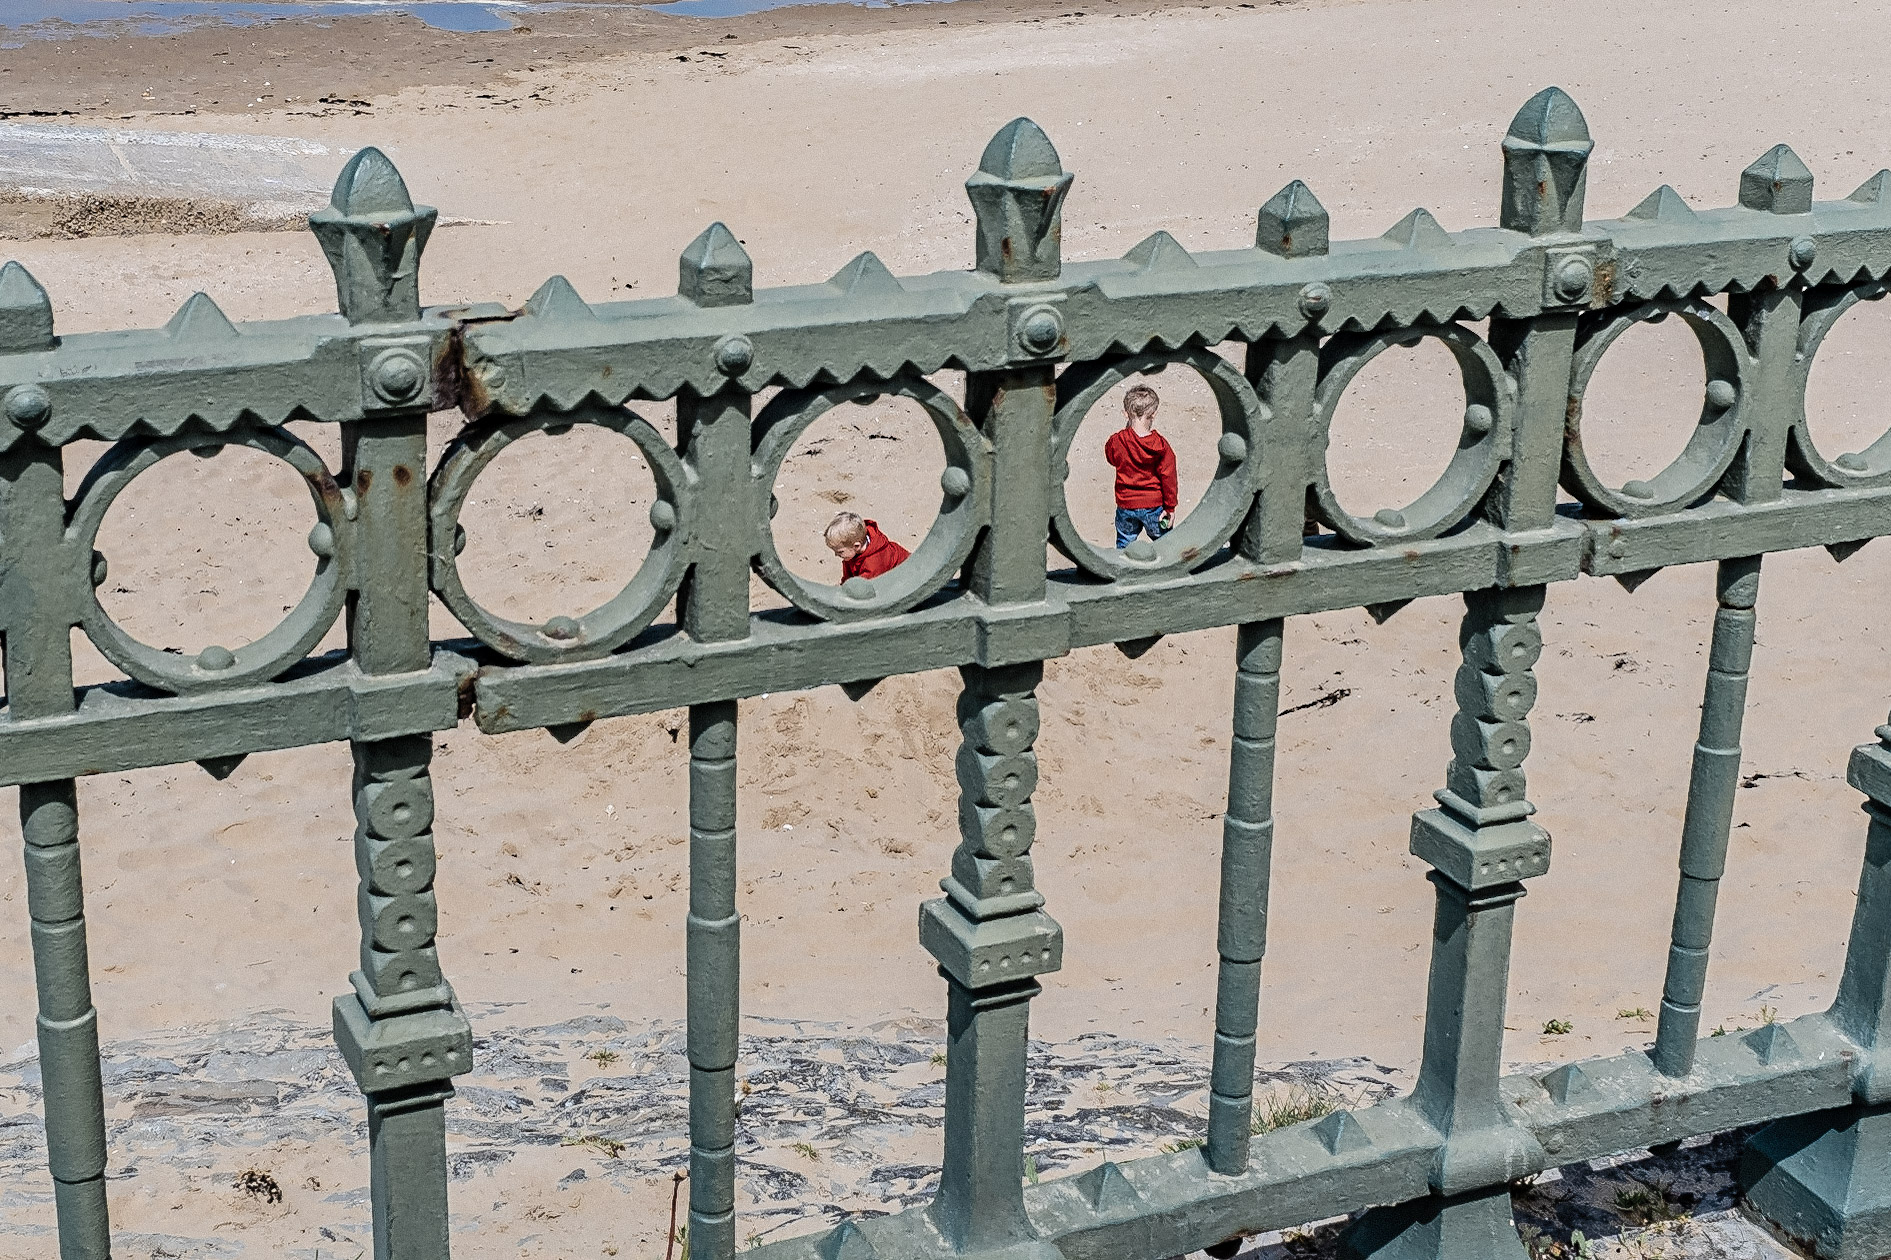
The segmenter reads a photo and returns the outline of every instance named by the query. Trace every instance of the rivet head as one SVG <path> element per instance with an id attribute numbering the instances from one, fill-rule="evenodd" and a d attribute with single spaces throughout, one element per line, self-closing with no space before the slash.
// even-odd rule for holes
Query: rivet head
<path id="1" fill-rule="evenodd" d="M 874 584 L 871 580 L 857 576 L 846 579 L 842 584 L 842 592 L 849 599 L 860 602 L 864 602 L 873 599 L 875 592 Z"/>
<path id="2" fill-rule="evenodd" d="M 307 544 L 312 553 L 319 557 L 327 558 L 333 555 L 335 542 L 332 528 L 326 522 L 319 522 L 310 529 L 307 539 Z"/>
<path id="3" fill-rule="evenodd" d="M 1859 453 L 1845 453 L 1838 456 L 1833 462 L 1836 467 L 1851 472 L 1863 472 L 1868 468 L 1867 461 Z"/>
<path id="4" fill-rule="evenodd" d="M 1623 485 L 1621 489 L 1621 494 L 1629 498 L 1641 500 L 1653 499 L 1654 490 L 1647 482 L 1639 480 L 1632 480 Z"/>
<path id="5" fill-rule="evenodd" d="M 1586 257 L 1574 256 L 1565 259 L 1557 265 L 1554 277 L 1554 289 L 1557 296 L 1566 302 L 1578 301 L 1589 293 L 1593 280 L 1594 272 L 1592 263 Z"/>
<path id="6" fill-rule="evenodd" d="M 1465 429 L 1473 434 L 1481 436 L 1490 432 L 1494 423 L 1494 417 L 1490 408 L 1482 404 L 1471 404 L 1464 412 L 1463 421 Z"/>
<path id="7" fill-rule="evenodd" d="M 665 533 L 675 528 L 677 516 L 674 505 L 663 499 L 659 499 L 654 502 L 649 510 L 649 520 L 653 529 L 659 533 Z"/>
<path id="8" fill-rule="evenodd" d="M 453 543 L 453 552 L 456 557 L 464 553 L 467 543 L 467 533 L 463 525 L 455 524 Z"/>
<path id="9" fill-rule="evenodd" d="M 5 399 L 6 417 L 22 428 L 33 429 L 43 423 L 51 413 L 51 399 L 47 392 L 39 385 L 27 384 L 14 387 L 7 392 Z"/>
<path id="10" fill-rule="evenodd" d="M 1248 444 L 1242 436 L 1236 433 L 1229 432 L 1222 435 L 1217 442 L 1217 451 L 1223 461 L 1233 464 L 1239 464 L 1246 460 L 1248 452 Z"/>
<path id="11" fill-rule="evenodd" d="M 1125 557 L 1133 562 L 1146 563 L 1156 560 L 1158 555 L 1155 545 L 1149 539 L 1139 537 L 1130 543 L 1124 552 Z"/>
<path id="12" fill-rule="evenodd" d="M 1304 317 L 1311 320 L 1317 320 L 1331 308 L 1331 293 L 1329 287 L 1322 283 L 1310 283 L 1302 288 L 1299 297 L 1299 308 Z"/>
<path id="13" fill-rule="evenodd" d="M 1386 508 L 1378 510 L 1374 515 L 1374 521 L 1383 526 L 1390 529 L 1403 529 L 1407 522 L 1403 513 L 1395 509 Z"/>
<path id="14" fill-rule="evenodd" d="M 395 348 L 382 351 L 375 359 L 371 367 L 370 380 L 376 395 L 385 403 L 398 404 L 413 401 L 418 395 L 425 380 L 425 371 L 418 357 L 411 350 Z"/>
<path id="15" fill-rule="evenodd" d="M 1797 271 L 1804 271 L 1811 265 L 1817 255 L 1817 243 L 1813 238 L 1803 236 L 1794 239 L 1789 246 L 1788 257 L 1791 267 Z"/>
<path id="16" fill-rule="evenodd" d="M 558 641 L 566 641 L 577 638 L 581 630 L 579 623 L 573 618 L 566 616 L 555 616 L 547 621 L 542 628 L 541 633 L 546 638 Z"/>
<path id="17" fill-rule="evenodd" d="M 199 668 L 207 672 L 220 672 L 231 668 L 235 663 L 235 656 L 228 648 L 218 645 L 212 645 L 203 649 L 196 658 L 196 663 Z"/>
<path id="18" fill-rule="evenodd" d="M 964 497 L 971 489 L 971 478 L 967 470 L 956 465 L 946 467 L 940 478 L 941 488 L 945 495 L 956 499 Z"/>
<path id="19" fill-rule="evenodd" d="M 1046 354 L 1055 350 L 1063 337 L 1063 320 L 1057 311 L 1047 306 L 1038 306 L 1026 312 L 1018 323 L 1018 340 L 1023 349 L 1032 354 Z"/>
<path id="20" fill-rule="evenodd" d="M 1607 549 L 1610 556 L 1618 559 L 1624 557 L 1628 551 L 1628 545 L 1625 539 L 1617 537 L 1610 542 Z"/>
<path id="21" fill-rule="evenodd" d="M 1729 381 L 1717 379 L 1709 382 L 1706 388 L 1706 397 L 1709 404 L 1716 409 L 1723 411 L 1732 406 L 1737 398 L 1737 391 L 1734 385 Z"/>
<path id="22" fill-rule="evenodd" d="M 109 567 L 107 559 L 102 552 L 96 550 L 92 551 L 91 578 L 94 587 L 102 586 L 108 578 Z"/>
<path id="23" fill-rule="evenodd" d="M 749 338 L 739 334 L 722 337 L 715 345 L 714 354 L 717 369 L 726 376 L 736 376 L 748 370 L 754 362 L 754 347 Z"/>

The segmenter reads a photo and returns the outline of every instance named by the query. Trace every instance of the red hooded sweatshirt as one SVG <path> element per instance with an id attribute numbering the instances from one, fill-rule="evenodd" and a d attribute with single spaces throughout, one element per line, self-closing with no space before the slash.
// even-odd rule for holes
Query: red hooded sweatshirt
<path id="1" fill-rule="evenodd" d="M 909 558 L 909 551 L 885 536 L 873 520 L 865 520 L 866 540 L 864 547 L 852 558 L 842 562 L 842 580 L 858 577 L 869 579 L 877 578 Z"/>
<path id="2" fill-rule="evenodd" d="M 1160 433 L 1153 430 L 1145 436 L 1126 426 L 1107 439 L 1104 452 L 1106 459 L 1116 470 L 1115 494 L 1117 507 L 1131 509 L 1160 508 L 1172 513 L 1176 509 L 1178 497 L 1176 462 L 1173 450 Z"/>

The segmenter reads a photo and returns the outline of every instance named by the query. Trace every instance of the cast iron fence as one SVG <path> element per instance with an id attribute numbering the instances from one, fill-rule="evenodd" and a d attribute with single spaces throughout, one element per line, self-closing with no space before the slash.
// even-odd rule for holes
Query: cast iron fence
<path id="1" fill-rule="evenodd" d="M 1727 1038 L 1699 1038 L 1700 1002 L 1728 837 L 1761 556 L 1820 544 L 1842 554 L 1891 529 L 1891 437 L 1835 457 L 1814 446 L 1803 411 L 1807 374 L 1827 330 L 1891 274 L 1891 171 L 1840 201 L 1813 202 L 1812 175 L 1784 145 L 1742 172 L 1737 206 L 1695 213 L 1665 186 L 1619 221 L 1583 222 L 1587 126 L 1570 98 L 1553 88 L 1527 102 L 1504 138 L 1500 226 L 1448 234 L 1422 209 L 1376 240 L 1329 243 L 1327 212 L 1298 181 L 1262 206 L 1253 248 L 1194 255 L 1160 232 L 1119 260 L 1062 265 L 1059 210 L 1072 181 L 1044 133 L 1022 118 L 998 133 L 966 187 L 976 211 L 976 269 L 898 279 L 869 252 L 824 284 L 753 292 L 749 256 L 720 224 L 683 252 L 677 296 L 591 306 L 555 277 L 523 307 L 421 308 L 417 266 L 434 220 L 377 150 L 354 156 L 312 225 L 336 274 L 340 313 L 236 326 L 199 293 L 163 329 L 56 337 L 47 295 L 17 263 L 0 272 L 0 620 L 6 656 L 0 782 L 20 785 L 50 1163 L 64 1257 L 106 1256 L 105 1128 L 82 904 L 75 778 L 195 760 L 220 777 L 248 753 L 343 739 L 353 744 L 361 967 L 334 1006 L 335 1035 L 368 1100 L 376 1257 L 428 1260 L 448 1254 L 443 1112 L 473 1039 L 436 956 L 430 734 L 469 718 L 491 733 L 689 706 L 691 876 L 687 927 L 691 1252 L 700 1260 L 733 1253 L 739 932 L 735 877 L 738 697 L 956 666 L 962 673 L 959 841 L 942 897 L 920 907 L 920 938 L 946 979 L 949 1035 L 942 1182 L 931 1206 L 765 1247 L 777 1259 L 1168 1257 L 1312 1219 L 1363 1211 L 1346 1245 L 1357 1257 L 1520 1257 L 1508 1185 L 1559 1164 L 1765 1121 L 1744 1168 L 1750 1203 L 1788 1234 L 1845 1260 L 1890 1253 L 1891 725 L 1850 761 L 1870 819 L 1846 969 L 1832 1009 Z M 1223 848 L 1211 1103 L 1203 1145 L 1028 1186 L 1020 1176 L 1028 1005 L 1063 946 L 1032 877 L 1041 664 L 1074 648 L 1236 624 L 1234 738 Z M 1410 1097 L 1250 1137 L 1283 622 L 1294 615 L 1451 593 L 1465 598 L 1446 784 L 1410 829 L 1437 892 L 1422 1066 Z M 1500 1061 L 1513 907 L 1551 857 L 1524 790 L 1545 584 L 1703 561 L 1720 566 L 1711 655 L 1683 834 L 1672 946 L 1655 1048 L 1507 1078 Z M 280 625 L 252 643 L 180 657 L 135 640 L 100 607 L 96 531 L 115 494 L 165 456 L 236 444 L 285 459 L 308 483 L 314 580 Z M 584 424 L 623 433 L 643 451 L 658 487 L 650 552 L 623 591 L 584 615 L 525 625 L 481 608 L 460 583 L 458 514 L 483 466 L 521 436 Z M 909 561 L 884 577 L 826 586 L 789 571 L 771 534 L 771 487 L 797 437 L 830 406 L 881 394 L 911 398 L 929 414 L 947 452 L 936 519 Z M 1091 405 L 1117 383 L 1168 364 L 1195 370 L 1215 394 L 1221 428 L 1212 488 L 1169 536 L 1118 552 L 1085 541 L 1064 503 L 1069 448 Z M 1444 343 L 1462 372 L 1464 422 L 1446 473 L 1407 507 L 1355 517 L 1332 493 L 1325 450 L 1335 404 L 1374 355 L 1425 337 Z M 1611 485 L 1584 458 L 1580 402 L 1594 368 L 1625 329 L 1673 315 L 1699 340 L 1708 379 L 1686 451 L 1648 479 Z M 75 625 L 126 675 L 120 683 L 74 689 L 69 634 Z M 283 426 L 291 420 L 339 424 L 344 456 L 335 470 Z M 427 416 L 457 405 L 468 423 L 429 474 Z M 68 501 L 64 450 L 80 438 L 113 443 Z M 430 642 L 430 596 L 441 599 L 478 642 Z M 625 404 L 674 399 L 675 446 Z M 751 568 L 793 607 L 752 610 Z M 968 373 L 963 401 L 925 379 L 947 367 Z M 347 651 L 308 655 L 345 614 Z M 1205 347 L 1245 342 L 1245 373 Z M 1076 568 L 1047 573 L 1047 538 Z"/>

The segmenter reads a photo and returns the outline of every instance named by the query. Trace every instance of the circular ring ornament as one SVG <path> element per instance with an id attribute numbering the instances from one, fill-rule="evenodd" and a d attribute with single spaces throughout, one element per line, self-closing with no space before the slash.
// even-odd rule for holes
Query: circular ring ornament
<path id="1" fill-rule="evenodd" d="M 688 537 L 693 504 L 688 473 L 680 459 L 648 421 L 626 408 L 587 402 L 570 411 L 540 409 L 524 417 L 469 426 L 446 448 L 430 484 L 430 557 L 433 588 L 445 604 L 480 641 L 508 657 L 530 663 L 587 660 L 610 654 L 648 627 L 677 591 L 687 566 L 684 541 Z M 581 423 L 620 434 L 635 444 L 650 468 L 658 492 L 649 514 L 655 537 L 642 565 L 621 590 L 603 604 L 579 616 L 554 616 L 541 625 L 511 620 L 488 611 L 466 592 L 457 566 L 466 541 L 460 518 L 467 496 L 480 474 L 507 447 L 532 433 L 563 434 Z"/>
<path id="2" fill-rule="evenodd" d="M 1484 498 L 1509 452 L 1515 387 L 1494 351 L 1473 332 L 1457 323 L 1360 334 L 1342 334 L 1329 338 L 1321 350 L 1320 375 L 1314 398 L 1320 456 L 1312 489 L 1317 518 L 1346 542 L 1362 547 L 1434 538 L 1464 522 Z M 1332 488 L 1327 458 L 1331 426 L 1341 396 L 1362 369 L 1378 355 L 1395 346 L 1414 346 L 1425 336 L 1438 340 L 1449 350 L 1458 366 L 1466 403 L 1456 449 L 1438 481 L 1405 507 L 1382 507 L 1369 517 L 1355 516 L 1342 505 Z"/>
<path id="3" fill-rule="evenodd" d="M 1572 372 L 1562 478 L 1563 487 L 1593 511 L 1621 518 L 1646 517 L 1690 506 L 1709 495 L 1735 459 L 1745 430 L 1740 416 L 1749 356 L 1739 329 L 1724 313 L 1704 302 L 1693 300 L 1651 302 L 1625 312 L 1604 317 L 1579 332 Z M 1702 351 L 1707 376 L 1699 419 L 1681 454 L 1651 479 L 1631 480 L 1620 487 L 1607 486 L 1595 473 L 1586 458 L 1580 428 L 1582 400 L 1595 369 L 1615 341 L 1636 323 L 1656 323 L 1670 315 L 1678 315 L 1692 331 Z"/>
<path id="4" fill-rule="evenodd" d="M 306 657 L 343 612 L 348 591 L 349 543 L 353 535 L 345 517 L 343 493 L 319 455 L 288 431 L 272 427 L 211 434 L 184 434 L 158 439 L 134 439 L 118 442 L 89 472 L 77 493 L 66 537 L 75 554 L 91 556 L 92 587 L 88 592 L 80 624 L 99 651 L 129 677 L 154 689 L 181 695 L 251 685 L 272 680 Z M 317 518 L 308 540 L 315 559 L 315 575 L 301 599 L 277 625 L 257 639 L 234 649 L 215 644 L 203 648 L 195 658 L 161 650 L 134 638 L 107 615 L 96 593 L 109 567 L 97 547 L 97 534 L 112 503 L 132 481 L 168 456 L 187 451 L 207 458 L 234 444 L 282 459 L 300 475 L 310 492 Z"/>
<path id="5" fill-rule="evenodd" d="M 782 391 L 766 406 L 756 420 L 751 474 L 754 487 L 753 503 L 764 507 L 755 562 L 765 581 L 802 611 L 831 622 L 859 621 L 908 611 L 937 592 L 961 570 L 989 516 L 992 459 L 989 445 L 954 398 L 920 377 L 902 377 L 889 381 L 862 380 L 835 388 Z M 802 579 L 783 563 L 772 532 L 774 489 L 783 462 L 808 428 L 836 405 L 847 402 L 867 403 L 882 395 L 908 398 L 925 409 L 944 447 L 946 466 L 940 478 L 940 510 L 926 536 L 902 564 L 873 580 L 854 578 L 838 586 Z"/>
<path id="6" fill-rule="evenodd" d="M 1224 358 L 1202 347 L 1075 364 L 1059 376 L 1053 428 L 1051 495 L 1053 546 L 1085 572 L 1108 580 L 1136 582 L 1177 576 L 1198 569 L 1213 559 L 1245 519 L 1262 482 L 1262 444 L 1271 413 L 1239 371 Z M 1160 540 L 1137 539 L 1125 550 L 1100 547 L 1083 536 L 1070 514 L 1065 490 L 1072 444 L 1087 415 L 1111 390 L 1133 377 L 1160 373 L 1173 363 L 1189 368 L 1202 377 L 1215 397 L 1222 428 L 1213 480 L 1199 503 Z"/>
<path id="7" fill-rule="evenodd" d="M 1881 300 L 1887 292 L 1884 284 L 1874 283 L 1834 292 L 1809 294 L 1801 321 L 1791 379 L 1794 414 L 1788 436 L 1787 467 L 1796 476 L 1830 488 L 1865 488 L 1891 484 L 1891 427 L 1860 451 L 1841 453 L 1829 459 L 1815 447 L 1806 411 L 1806 393 L 1815 359 L 1825 337 L 1844 314 L 1860 302 Z"/>

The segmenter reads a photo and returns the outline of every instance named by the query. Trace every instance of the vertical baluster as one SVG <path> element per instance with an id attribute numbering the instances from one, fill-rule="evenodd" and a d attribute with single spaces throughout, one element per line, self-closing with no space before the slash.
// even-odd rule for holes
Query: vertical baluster
<path id="1" fill-rule="evenodd" d="M 1720 878 L 1724 871 L 1741 756 L 1741 734 L 1755 629 L 1755 606 L 1760 572 L 1759 557 L 1721 561 L 1717 574 L 1718 606 L 1714 620 L 1707 677 L 1683 827 L 1679 880 L 1669 956 L 1653 1059 L 1657 1069 L 1668 1076 L 1686 1076 L 1693 1067 Z"/>
<path id="2" fill-rule="evenodd" d="M 1748 1142 L 1739 1175 L 1750 1207 L 1788 1236 L 1805 1241 L 1824 1260 L 1877 1260 L 1891 1251 L 1891 1123 L 1891 720 L 1876 729 L 1878 741 L 1853 750 L 1847 781 L 1866 796 L 1867 836 L 1845 964 L 1829 1019 L 1864 1051 L 1852 1061 L 1853 1106 L 1796 1117 L 1771 1124 Z"/>
<path id="3" fill-rule="evenodd" d="M 352 991 L 334 1001 L 333 1024 L 337 1043 L 367 1101 L 375 1260 L 445 1260 L 450 1252 L 444 1103 L 453 1095 L 452 1077 L 471 1067 L 471 1029 L 439 967 L 430 735 L 405 735 L 353 743 L 360 968 L 350 976 Z M 310 219 L 335 275 L 340 311 L 361 332 L 388 331 L 361 341 L 364 419 L 343 426 L 344 484 L 354 494 L 354 570 L 347 628 L 353 665 L 367 675 L 426 670 L 432 657 L 428 629 L 426 418 L 432 400 L 431 339 L 411 326 L 419 317 L 418 260 L 436 217 L 433 208 L 414 206 L 396 169 L 377 149 L 363 149 L 343 168 L 329 206 Z"/>
<path id="4" fill-rule="evenodd" d="M 96 1008 L 91 998 L 75 782 L 68 779 L 21 786 L 19 803 L 38 1006 L 37 1023 L 48 1148 L 62 1260 L 98 1260 L 111 1254 L 104 1174 L 107 1155 Z M 93 570 L 89 556 L 75 566 L 64 545 L 65 508 L 62 452 L 27 435 L 0 456 L 0 563 L 7 700 L 10 719 L 57 716 L 74 709 L 69 630 L 78 622 L 83 580 Z M 0 354 L 28 353 L 53 347 L 53 312 L 45 291 L 22 266 L 12 261 L 0 268 Z M 5 421 L 31 432 L 51 418 L 51 398 L 40 386 L 25 383 L 6 391 Z"/>
<path id="5" fill-rule="evenodd" d="M 106 1153 L 97 1015 L 91 1000 L 75 788 L 72 780 L 23 785 L 20 802 L 39 1011 L 37 1025 L 46 1118 L 49 1169 L 53 1179 L 62 1260 L 91 1260 L 111 1254 L 104 1176 Z"/>
<path id="6" fill-rule="evenodd" d="M 956 761 L 961 839 L 943 886 L 948 896 L 922 905 L 919 936 L 948 984 L 948 1039 L 944 1157 L 940 1189 L 930 1211 L 951 1247 L 963 1254 L 1001 1250 L 1055 1260 L 1057 1249 L 1038 1240 L 1022 1209 L 1021 1159 L 1029 1001 L 1042 990 L 1035 977 L 1061 967 L 1061 928 L 1041 910 L 1030 852 L 1036 825 L 1030 798 L 1038 775 L 1033 745 L 1040 725 L 1035 689 L 1043 676 L 1040 662 L 991 669 L 967 665 L 958 710 L 963 743 Z"/>
<path id="7" fill-rule="evenodd" d="M 1524 1260 L 1524 1248 L 1512 1222 L 1507 1182 L 1548 1163 L 1541 1146 L 1509 1114 L 1498 1093 L 1514 906 L 1525 893 L 1522 881 L 1549 869 L 1549 835 L 1532 822 L 1522 765 L 1531 741 L 1526 719 L 1537 693 L 1532 667 L 1542 650 L 1537 614 L 1544 600 L 1543 587 L 1470 592 L 1460 636 L 1463 658 L 1454 687 L 1458 710 L 1451 727 L 1452 757 L 1437 808 L 1414 816 L 1411 850 L 1433 867 L 1436 907 L 1422 1061 L 1413 1103 L 1447 1139 L 1431 1175 L 1432 1196 L 1414 1203 L 1369 1212 L 1346 1240 L 1347 1255 L 1385 1260 Z"/>
<path id="8" fill-rule="evenodd" d="M 1228 805 L 1224 818 L 1218 930 L 1219 965 L 1206 1159 L 1215 1172 L 1233 1176 L 1245 1170 L 1248 1162 L 1261 965 L 1264 954 L 1273 833 L 1272 806 L 1283 623 L 1276 619 L 1239 626 Z"/>
<path id="9" fill-rule="evenodd" d="M 740 930 L 736 901 L 736 773 L 737 705 L 733 700 L 693 706 L 690 710 L 690 905 L 687 924 L 687 1047 L 690 1066 L 690 1254 L 700 1260 L 728 1260 L 735 1250 L 734 1183 L 735 1070 L 739 1023 Z"/>

